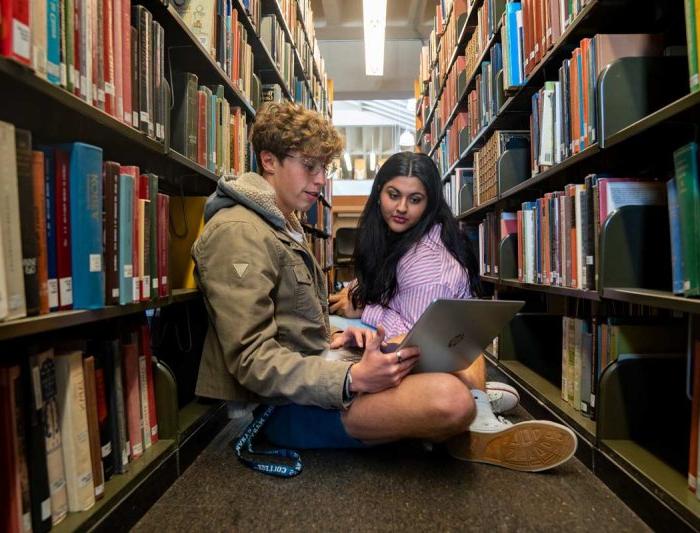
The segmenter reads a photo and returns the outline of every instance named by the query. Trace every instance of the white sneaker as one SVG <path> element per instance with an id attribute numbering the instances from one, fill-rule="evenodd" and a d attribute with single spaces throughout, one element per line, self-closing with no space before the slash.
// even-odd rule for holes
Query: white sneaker
<path id="1" fill-rule="evenodd" d="M 489 381 L 490 382 L 486 382 L 486 392 L 494 414 L 500 414 L 505 413 L 515 408 L 519 403 L 519 394 L 515 388 L 505 383 Z"/>
<path id="2" fill-rule="evenodd" d="M 569 460 L 575 453 L 577 446 L 577 437 L 571 429 L 563 425 L 547 421 L 527 421 L 513 424 L 500 417 L 478 417 L 470 427 L 469 432 L 453 437 L 446 442 L 448 453 L 453 457 L 461 460 L 485 463 L 520 471 L 536 472 L 550 469 L 560 465 Z"/>

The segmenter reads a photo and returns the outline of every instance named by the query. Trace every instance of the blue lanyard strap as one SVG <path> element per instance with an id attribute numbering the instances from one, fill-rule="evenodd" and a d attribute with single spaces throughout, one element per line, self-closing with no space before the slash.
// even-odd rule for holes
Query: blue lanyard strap
<path id="1" fill-rule="evenodd" d="M 274 448 L 269 450 L 257 451 L 253 449 L 252 442 L 257 434 L 274 410 L 275 406 L 268 406 L 265 410 L 250 423 L 241 436 L 236 441 L 232 442 L 233 449 L 237 457 L 242 463 L 250 468 L 266 474 L 281 477 L 292 477 L 298 475 L 301 471 L 303 467 L 299 453 L 293 450 L 285 449 L 278 449 Z M 248 454 L 262 456 L 275 456 L 290 459 L 295 463 L 291 465 L 279 463 L 257 461 L 243 457 L 242 452 L 245 447 Z"/>

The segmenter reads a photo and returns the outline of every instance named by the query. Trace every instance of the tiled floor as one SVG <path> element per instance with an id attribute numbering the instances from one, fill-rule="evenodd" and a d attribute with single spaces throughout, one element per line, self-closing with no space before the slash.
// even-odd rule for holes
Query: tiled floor
<path id="1" fill-rule="evenodd" d="M 458 462 L 440 453 L 427 453 L 416 443 L 404 443 L 363 451 L 307 451 L 302 453 L 304 472 L 294 479 L 276 479 L 251 471 L 238 462 L 228 444 L 235 432 L 230 424 L 211 444 L 136 526 L 136 531 L 392 531 L 597 531 L 649 531 L 644 523 L 578 461 L 573 460 L 553 471 L 537 474 L 519 473 L 491 466 Z M 528 416 L 522 409 L 518 417 Z"/>

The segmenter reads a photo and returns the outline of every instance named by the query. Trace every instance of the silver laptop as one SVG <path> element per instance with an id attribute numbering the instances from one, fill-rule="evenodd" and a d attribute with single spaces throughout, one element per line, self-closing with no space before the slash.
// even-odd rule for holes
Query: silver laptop
<path id="1" fill-rule="evenodd" d="M 418 320 L 400 345 L 388 344 L 382 350 L 388 353 L 410 346 L 419 346 L 421 354 L 413 372 L 453 372 L 467 368 L 502 330 L 526 302 L 510 300 L 442 299 L 431 303 Z M 358 361 L 362 355 L 362 350 L 358 349 L 332 350 L 326 354 L 326 358 Z"/>

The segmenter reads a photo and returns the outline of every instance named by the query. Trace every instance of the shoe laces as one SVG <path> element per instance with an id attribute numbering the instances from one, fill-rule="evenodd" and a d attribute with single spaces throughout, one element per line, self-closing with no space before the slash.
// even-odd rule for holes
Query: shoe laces
<path id="1" fill-rule="evenodd" d="M 513 425 L 513 423 L 502 416 L 497 416 L 498 421 L 505 425 Z"/>

